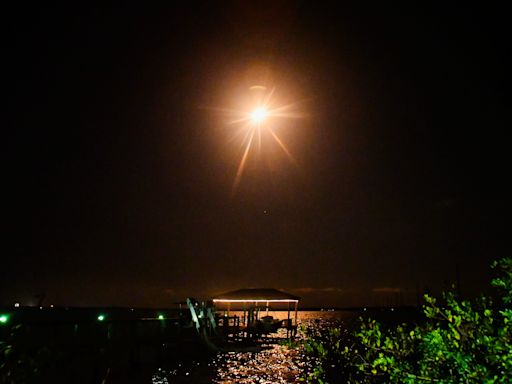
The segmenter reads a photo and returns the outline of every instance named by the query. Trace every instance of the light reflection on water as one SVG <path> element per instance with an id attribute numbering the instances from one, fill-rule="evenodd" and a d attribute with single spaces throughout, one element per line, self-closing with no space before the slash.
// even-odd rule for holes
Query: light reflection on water
<path id="1" fill-rule="evenodd" d="M 161 368 L 153 374 L 152 380 L 153 384 L 168 383 L 215 383 L 220 384 L 243 383 L 258 383 L 262 384 L 279 383 L 296 383 L 311 363 L 299 348 L 290 348 L 284 345 L 276 344 L 265 345 L 263 350 L 259 352 L 236 352 L 220 353 L 210 358 L 177 362 L 169 368 Z M 319 329 L 333 325 L 341 325 L 346 322 L 350 322 L 354 317 L 355 312 L 337 311 L 305 311 L 298 313 L 299 330 L 296 339 L 300 339 L 304 337 L 300 329 L 305 326 Z M 287 317 L 287 312 L 273 312 L 269 313 L 276 318 L 283 319 Z M 286 336 L 286 330 L 279 330 L 279 334 L 273 336 Z"/>

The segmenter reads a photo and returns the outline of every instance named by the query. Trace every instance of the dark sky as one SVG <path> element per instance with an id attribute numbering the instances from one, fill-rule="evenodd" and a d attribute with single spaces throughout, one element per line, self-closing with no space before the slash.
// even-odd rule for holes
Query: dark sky
<path id="1" fill-rule="evenodd" d="M 75 305 L 165 306 L 191 295 L 202 297 L 241 287 L 278 287 L 305 297 L 304 305 L 359 305 L 414 302 L 417 289 L 439 290 L 454 279 L 459 265 L 462 294 L 470 295 L 487 284 L 490 260 L 505 256 L 505 210 L 509 200 L 503 188 L 509 173 L 505 127 L 505 53 L 508 48 L 505 10 L 465 6 L 361 5 L 357 7 L 325 2 L 186 2 L 160 7 L 143 4 L 96 8 L 72 5 L 36 8 L 26 5 L 4 11 L 3 41 L 4 91 L 8 100 L 3 126 L 3 214 L 6 238 L 0 271 L 0 303 L 34 303 L 34 294 L 46 293 L 48 303 Z M 251 156 L 235 195 L 232 186 L 241 153 L 238 144 L 230 139 L 230 127 L 214 107 L 233 108 L 258 78 L 254 68 L 263 68 L 271 74 L 268 86 L 275 87 L 275 99 L 285 103 L 301 100 L 296 107 L 306 118 L 279 121 L 278 131 L 297 162 L 293 163 L 269 140 L 261 154 Z"/>

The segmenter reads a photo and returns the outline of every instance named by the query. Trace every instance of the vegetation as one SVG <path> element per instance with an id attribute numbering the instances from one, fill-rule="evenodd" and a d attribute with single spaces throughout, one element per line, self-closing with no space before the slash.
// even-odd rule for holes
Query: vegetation
<path id="1" fill-rule="evenodd" d="M 15 325 L 9 331 L 7 339 L 0 342 L 0 383 L 10 383 L 14 384 L 21 383 L 35 382 L 41 372 L 41 368 L 51 360 L 51 351 L 47 348 L 41 348 L 34 351 L 29 346 L 25 338 L 19 336 L 23 329 L 21 325 Z"/>
<path id="2" fill-rule="evenodd" d="M 2 332 L 0 340 L 0 383 L 19 384 L 24 384 L 54 382 L 72 383 L 79 382 L 101 382 L 101 378 L 105 376 L 106 366 L 104 351 L 98 344 L 89 348 L 82 346 L 77 347 L 72 343 L 64 345 L 54 342 L 52 333 L 49 338 L 39 337 L 42 335 L 30 332 L 30 326 L 15 324 Z"/>
<path id="3" fill-rule="evenodd" d="M 395 326 L 386 326 L 372 319 L 361 320 L 360 326 L 352 331 L 335 327 L 321 331 L 310 330 L 304 345 L 305 352 L 315 360 L 314 367 L 303 380 L 308 382 L 329 383 L 339 382 L 348 383 L 486 383 L 512 383 L 512 258 L 506 258 L 492 264 L 498 273 L 491 283 L 497 290 L 497 301 L 485 296 L 473 301 L 459 299 L 454 292 L 444 293 L 442 301 L 425 294 L 424 319 L 418 324 L 402 324 Z"/>

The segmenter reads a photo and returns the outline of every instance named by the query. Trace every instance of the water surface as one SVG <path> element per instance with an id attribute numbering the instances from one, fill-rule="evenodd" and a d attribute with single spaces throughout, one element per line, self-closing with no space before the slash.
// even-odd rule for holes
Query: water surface
<path id="1" fill-rule="evenodd" d="M 153 374 L 152 379 L 153 384 L 168 383 L 216 383 L 220 384 L 237 383 L 258 383 L 262 384 L 279 383 L 296 383 L 308 368 L 311 363 L 299 348 L 290 348 L 285 345 L 271 343 L 265 345 L 263 350 L 257 353 L 251 352 L 235 352 L 221 353 L 208 357 L 178 360 L 160 368 Z M 305 337 L 302 331 L 303 327 L 312 327 L 318 329 L 328 326 L 339 325 L 350 327 L 352 322 L 357 318 L 359 312 L 347 311 L 299 311 L 298 316 L 299 329 L 296 340 Z M 276 318 L 283 319 L 287 318 L 287 312 L 269 312 Z M 280 330 L 278 336 L 286 336 L 286 330 Z"/>

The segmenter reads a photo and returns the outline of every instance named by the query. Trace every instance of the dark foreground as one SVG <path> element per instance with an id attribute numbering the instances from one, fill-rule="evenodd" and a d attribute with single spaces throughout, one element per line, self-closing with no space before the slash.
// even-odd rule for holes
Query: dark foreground
<path id="1" fill-rule="evenodd" d="M 299 348 L 289 348 L 286 342 L 268 339 L 260 341 L 261 352 L 243 352 L 211 353 L 201 342 L 190 323 L 187 311 L 171 310 L 104 308 L 42 308 L 11 308 L 0 312 L 9 316 L 8 321 L 0 325 L 0 340 L 2 344 L 3 366 L 0 370 L 0 378 L 7 381 L 69 383 L 253 383 L 294 383 L 310 369 L 312 364 Z M 417 313 L 414 309 L 372 309 L 374 310 L 299 311 L 299 324 L 303 327 L 320 328 L 340 324 L 348 328 L 352 328 L 359 316 L 371 316 L 385 322 L 405 321 L 414 318 Z M 298 339 L 305 336 L 299 331 Z"/>

